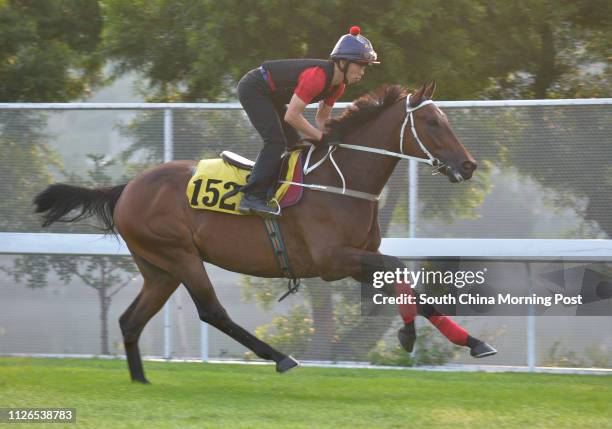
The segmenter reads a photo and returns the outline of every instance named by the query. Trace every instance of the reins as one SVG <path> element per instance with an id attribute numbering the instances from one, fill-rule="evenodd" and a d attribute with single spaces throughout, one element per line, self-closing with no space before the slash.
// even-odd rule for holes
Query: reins
<path id="1" fill-rule="evenodd" d="M 333 154 L 337 148 L 342 148 L 359 151 L 379 154 L 385 156 L 390 156 L 402 159 L 408 159 L 427 164 L 433 166 L 432 175 L 439 174 L 441 169 L 446 166 L 438 158 L 434 157 L 424 144 L 419 137 L 415 127 L 413 112 L 428 104 L 434 104 L 433 100 L 426 100 L 416 106 L 410 106 L 410 101 L 411 93 L 406 96 L 406 116 L 401 127 L 399 145 L 400 153 L 378 148 L 341 143 L 329 147 L 327 153 L 318 161 L 312 165 L 310 165 L 311 156 L 315 150 L 314 144 L 309 149 L 303 167 L 303 173 L 306 175 L 313 171 L 329 159 L 339 176 L 342 182 L 342 188 L 325 185 L 298 183 L 287 181 L 280 181 L 280 183 L 286 183 L 314 190 L 339 194 L 364 199 L 371 201 L 378 201 L 381 196 L 346 188 L 346 181 L 338 165 L 333 157 Z M 410 123 L 410 129 L 415 140 L 427 158 L 423 158 L 404 154 L 403 147 L 404 135 L 409 121 Z"/>

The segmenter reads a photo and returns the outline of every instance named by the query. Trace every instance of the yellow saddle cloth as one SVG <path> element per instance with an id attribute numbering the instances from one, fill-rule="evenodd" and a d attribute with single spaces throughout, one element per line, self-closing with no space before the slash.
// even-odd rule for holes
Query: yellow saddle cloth
<path id="1" fill-rule="evenodd" d="M 244 215 L 237 210 L 243 194 L 234 192 L 237 188 L 246 184 L 250 170 L 240 168 L 227 162 L 220 158 L 215 159 L 207 159 L 199 161 L 196 170 L 187 187 L 186 194 L 192 208 L 209 210 L 240 215 Z M 299 162 L 300 156 L 300 151 L 292 151 L 289 156 L 285 177 L 285 181 L 294 181 L 295 176 L 301 175 Z M 291 185 L 283 182 L 278 188 L 274 197 L 280 203 Z"/>

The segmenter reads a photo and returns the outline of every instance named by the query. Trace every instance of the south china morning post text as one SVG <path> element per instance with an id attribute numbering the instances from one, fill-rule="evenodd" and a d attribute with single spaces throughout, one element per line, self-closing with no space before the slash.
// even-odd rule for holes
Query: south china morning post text
<path id="1" fill-rule="evenodd" d="M 537 306 L 546 309 L 556 306 L 562 307 L 579 306 L 585 303 L 581 293 L 572 293 L 568 291 L 553 291 L 549 288 L 532 291 L 525 287 L 525 282 L 518 279 L 505 281 L 497 275 L 493 286 L 488 279 L 488 267 L 477 269 L 430 270 L 423 268 L 416 270 L 402 268 L 386 271 L 377 271 L 373 273 L 371 286 L 374 290 L 369 296 L 370 304 L 379 305 L 388 305 L 409 304 L 442 306 L 447 314 L 461 314 L 520 315 L 527 314 L 528 307 Z M 410 285 L 411 293 L 400 292 L 394 287 L 399 284 Z"/>

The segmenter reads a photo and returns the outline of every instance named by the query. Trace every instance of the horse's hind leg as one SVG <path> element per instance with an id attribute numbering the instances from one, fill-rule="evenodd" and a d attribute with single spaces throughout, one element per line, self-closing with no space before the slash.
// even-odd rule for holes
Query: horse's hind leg
<path id="1" fill-rule="evenodd" d="M 457 345 L 469 347 L 471 356 L 477 358 L 482 358 L 496 354 L 497 350 L 487 343 L 477 338 L 473 337 L 464 329 L 449 317 L 441 313 L 431 304 L 418 305 L 418 312 L 440 331 L 447 339 Z"/>
<path id="2" fill-rule="evenodd" d="M 412 352 L 416 338 L 416 333 L 414 327 L 414 320 L 417 313 L 426 318 L 450 341 L 458 345 L 469 347 L 471 356 L 478 358 L 492 355 L 498 352 L 494 348 L 485 342 L 470 336 L 466 331 L 449 317 L 439 313 L 432 305 L 399 304 L 398 308 L 405 325 L 398 332 L 398 339 L 402 347 L 408 352 Z M 372 284 L 374 272 L 395 272 L 398 268 L 401 272 L 405 267 L 402 261 L 397 258 L 382 254 L 349 248 L 337 249 L 333 256 L 324 259 L 332 264 L 326 267 L 328 271 L 332 273 L 345 270 L 346 274 L 351 276 L 363 283 Z M 392 285 L 386 284 L 380 291 L 385 293 L 389 296 L 397 296 L 401 294 L 414 295 L 418 303 L 418 293 L 412 289 L 409 283 L 402 282 Z M 354 329 L 361 329 L 361 325 Z"/>
<path id="3" fill-rule="evenodd" d="M 182 283 L 186 286 L 196 306 L 200 319 L 205 322 L 210 324 L 231 337 L 251 350 L 260 358 L 276 362 L 276 370 L 283 373 L 299 364 L 291 357 L 279 352 L 238 325 L 231 319 L 219 301 L 215 293 L 201 260 L 194 258 L 185 263 L 181 279 Z"/>
<path id="4" fill-rule="evenodd" d="M 119 322 L 123 335 L 127 360 L 132 380 L 144 383 L 148 383 L 145 377 L 138 344 L 139 337 L 146 324 L 161 308 L 181 282 L 164 271 L 154 266 L 135 254 L 134 258 L 144 278 L 144 283 L 140 293 L 120 318 Z"/>

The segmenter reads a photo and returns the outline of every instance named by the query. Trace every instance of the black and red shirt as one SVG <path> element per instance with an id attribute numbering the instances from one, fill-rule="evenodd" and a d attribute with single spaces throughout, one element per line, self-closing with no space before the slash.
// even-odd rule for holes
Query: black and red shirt
<path id="1" fill-rule="evenodd" d="M 272 90 L 272 96 L 276 101 L 288 104 L 295 93 L 304 103 L 309 104 L 323 100 L 327 106 L 333 106 L 337 99 L 343 94 L 345 87 L 343 83 L 335 86 L 331 85 L 334 69 L 334 61 L 306 59 L 299 59 L 295 60 L 283 60 L 267 61 L 262 64 L 269 85 Z"/>

